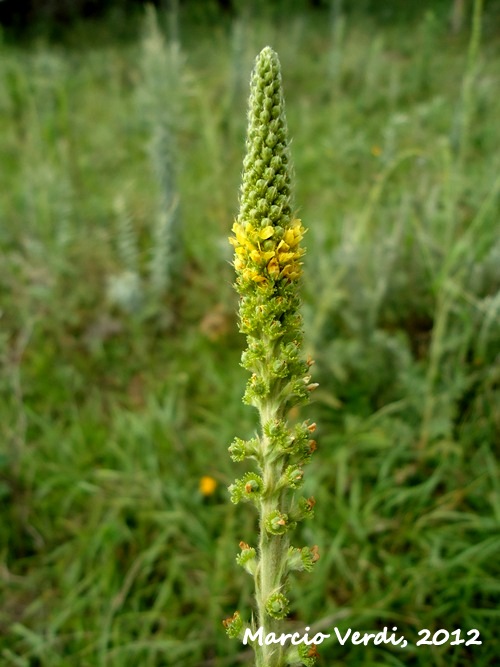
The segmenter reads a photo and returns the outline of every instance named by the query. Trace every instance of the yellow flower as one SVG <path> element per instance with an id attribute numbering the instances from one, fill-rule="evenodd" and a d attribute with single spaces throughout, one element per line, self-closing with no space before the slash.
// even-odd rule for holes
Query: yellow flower
<path id="1" fill-rule="evenodd" d="M 237 257 L 234 262 L 234 266 L 235 270 L 239 272 L 243 271 L 245 264 L 243 260 L 241 258 Z"/>
<path id="2" fill-rule="evenodd" d="M 244 245 L 246 240 L 246 235 L 243 226 L 236 222 L 233 225 L 232 230 L 234 233 L 236 238 L 230 238 L 230 243 L 236 246 L 237 244 Z"/>
<path id="3" fill-rule="evenodd" d="M 258 283 L 265 282 L 266 278 L 256 270 L 247 268 L 242 272 L 242 276 L 244 280 L 252 281 Z"/>
<path id="4" fill-rule="evenodd" d="M 296 253 L 290 252 L 279 252 L 278 254 L 278 258 L 280 265 L 284 266 L 292 260 L 296 258 Z"/>
<path id="5" fill-rule="evenodd" d="M 301 274 L 301 262 L 298 261 L 305 251 L 299 245 L 305 232 L 299 219 L 294 219 L 282 234 L 283 238 L 279 240 L 276 237 L 277 228 L 269 225 L 263 228 L 253 228 L 250 223 L 234 223 L 232 229 L 234 236 L 229 239 L 235 250 L 234 266 L 243 281 L 255 283 L 260 286 L 265 286 L 270 279 L 276 281 L 282 278 L 290 281 L 297 280 Z"/>
<path id="6" fill-rule="evenodd" d="M 277 278 L 279 274 L 280 270 L 279 268 L 279 264 L 276 258 L 274 256 L 269 262 L 267 266 L 267 270 L 269 274 L 272 278 Z"/>
<path id="7" fill-rule="evenodd" d="M 287 278 L 291 281 L 298 280 L 301 274 L 300 266 L 297 263 L 295 266 L 289 265 L 285 266 L 280 275 L 282 278 Z"/>
<path id="8" fill-rule="evenodd" d="M 202 476 L 199 482 L 199 490 L 201 494 L 205 496 L 209 496 L 213 494 L 217 487 L 217 481 L 213 477 L 207 476 Z"/>
<path id="9" fill-rule="evenodd" d="M 258 236 L 263 240 L 268 239 L 272 237 L 274 233 L 274 230 L 272 226 L 266 226 L 266 227 L 258 232 Z"/>

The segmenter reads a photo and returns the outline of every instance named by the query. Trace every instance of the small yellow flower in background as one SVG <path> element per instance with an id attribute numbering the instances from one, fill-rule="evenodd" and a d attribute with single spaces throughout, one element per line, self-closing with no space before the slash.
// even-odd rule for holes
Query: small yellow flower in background
<path id="1" fill-rule="evenodd" d="M 371 151 L 370 151 L 373 156 L 378 157 L 382 154 L 382 149 L 381 147 L 377 145 L 373 145 L 371 148 Z"/>
<path id="2" fill-rule="evenodd" d="M 215 491 L 217 487 L 217 481 L 213 477 L 207 476 L 203 476 L 200 480 L 199 485 L 199 489 L 200 493 L 204 496 L 208 496 L 212 495 Z"/>

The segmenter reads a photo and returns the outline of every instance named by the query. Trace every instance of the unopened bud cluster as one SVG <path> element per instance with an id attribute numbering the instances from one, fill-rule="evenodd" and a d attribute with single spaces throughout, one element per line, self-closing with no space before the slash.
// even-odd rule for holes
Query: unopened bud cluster
<path id="1" fill-rule="evenodd" d="M 306 421 L 292 426 L 287 422 L 287 414 L 292 407 L 307 401 L 310 393 L 317 385 L 311 382 L 309 371 L 312 361 L 304 361 L 301 356 L 302 338 L 299 289 L 304 250 L 301 243 L 305 231 L 300 221 L 293 216 L 291 206 L 291 171 L 279 59 L 275 52 L 267 46 L 258 56 L 251 82 L 247 147 L 240 198 L 240 210 L 230 239 L 235 251 L 236 288 L 240 296 L 239 319 L 240 331 L 246 335 L 248 346 L 242 356 L 242 365 L 251 372 L 244 398 L 245 402 L 256 407 L 260 413 L 261 432 L 249 440 L 235 439 L 229 449 L 232 460 L 254 459 L 259 472 L 248 472 L 229 487 L 232 502 L 249 501 L 255 505 L 259 513 L 260 536 L 257 549 L 241 541 L 237 562 L 255 577 L 257 621 L 268 632 L 277 631 L 279 622 L 289 613 L 288 576 L 291 571 L 310 571 L 319 557 L 317 546 L 296 548 L 289 545 L 289 532 L 302 520 L 312 516 L 315 500 L 296 493 L 302 487 L 305 466 L 317 446 L 311 436 L 317 426 Z M 255 646 L 257 667 L 280 667 L 291 663 L 283 646 Z M 229 636 L 241 636 L 245 624 L 237 611 L 225 624 Z"/>

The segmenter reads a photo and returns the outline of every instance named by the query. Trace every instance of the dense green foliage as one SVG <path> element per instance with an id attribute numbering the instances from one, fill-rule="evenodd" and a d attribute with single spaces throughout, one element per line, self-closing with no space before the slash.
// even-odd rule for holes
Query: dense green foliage
<path id="1" fill-rule="evenodd" d="M 299 579 L 293 604 L 297 628 L 371 630 L 394 625 L 413 643 L 407 649 L 322 643 L 320 665 L 486 666 L 493 663 L 498 622 L 499 483 L 495 448 L 500 439 L 500 244 L 498 232 L 499 146 L 498 46 L 470 38 L 470 28 L 452 35 L 446 22 L 428 12 L 397 28 L 324 12 L 262 22 L 245 17 L 207 33 L 193 25 L 168 22 L 171 39 L 164 41 L 151 22 L 142 41 L 98 47 L 51 47 L 41 42 L 24 49 L 3 45 L 0 62 L 0 324 L 0 665 L 25 667 L 228 666 L 251 660 L 251 653 L 227 639 L 220 621 L 237 607 L 251 607 L 250 579 L 233 561 L 238 542 L 256 531 L 251 515 L 230 504 L 226 488 L 236 472 L 226 450 L 235 434 L 252 438 L 256 418 L 241 402 L 247 373 L 238 365 L 244 341 L 237 331 L 229 235 L 237 207 L 249 75 L 255 54 L 267 43 L 280 52 L 297 184 L 298 213 L 308 230 L 303 292 L 306 351 L 317 360 L 313 379 L 321 384 L 306 415 L 322 426 L 304 492 L 317 498 L 315 521 L 302 528 L 296 542 L 321 546 L 314 574 Z M 481 630 L 482 646 L 414 646 L 420 629 Z M 164 202 L 174 204 L 178 222 L 162 237 Z M 167 125 L 150 103 L 154 80 L 164 103 Z M 154 288 L 162 253 L 170 279 Z M 205 475 L 218 481 L 216 490 L 198 484 Z M 154 52 L 170 76 L 155 70 Z"/>

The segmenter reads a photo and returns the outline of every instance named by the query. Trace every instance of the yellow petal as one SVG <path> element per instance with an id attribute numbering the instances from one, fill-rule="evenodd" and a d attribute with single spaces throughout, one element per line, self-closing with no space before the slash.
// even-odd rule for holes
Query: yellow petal
<path id="1" fill-rule="evenodd" d="M 274 256 L 269 262 L 267 266 L 267 270 L 269 274 L 272 278 L 274 278 L 278 277 L 280 271 L 279 264 L 276 258 Z"/>
<path id="2" fill-rule="evenodd" d="M 291 281 L 296 280 L 300 277 L 301 273 L 300 265 L 296 264 L 290 264 L 284 267 L 281 272 L 280 277 L 286 278 Z"/>
<path id="3" fill-rule="evenodd" d="M 257 271 L 250 269 L 245 269 L 242 274 L 242 278 L 245 280 L 252 281 L 258 283 L 262 282 L 266 280 L 266 278 Z"/>
<path id="4" fill-rule="evenodd" d="M 272 237 L 274 233 L 274 228 L 271 226 L 266 226 L 266 227 L 260 230 L 259 229 L 258 235 L 262 240 L 268 239 Z"/>
<path id="5" fill-rule="evenodd" d="M 282 252 L 278 254 L 278 259 L 280 264 L 283 265 L 289 262 L 295 258 L 296 257 L 296 253 L 290 252 Z"/>
<path id="6" fill-rule="evenodd" d="M 248 242 L 247 241 L 247 236 L 244 227 L 240 224 L 236 222 L 233 224 L 232 231 L 234 232 L 236 239 L 239 244 L 243 245 Z"/>
<path id="7" fill-rule="evenodd" d="M 287 229 L 285 232 L 284 236 L 284 240 L 289 247 L 292 248 L 296 246 L 300 240 L 300 236 L 298 239 L 295 233 L 295 230 L 291 229 Z"/>
<path id="8" fill-rule="evenodd" d="M 260 283 L 265 281 L 266 279 L 265 277 L 260 274 L 256 272 L 252 275 L 252 280 L 255 282 Z"/>

